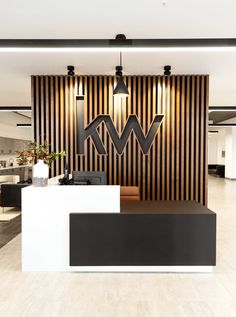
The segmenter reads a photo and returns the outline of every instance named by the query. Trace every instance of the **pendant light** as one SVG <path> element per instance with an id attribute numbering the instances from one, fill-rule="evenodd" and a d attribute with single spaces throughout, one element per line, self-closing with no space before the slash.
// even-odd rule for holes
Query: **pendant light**
<path id="1" fill-rule="evenodd" d="M 122 70 L 123 70 L 122 63 L 122 54 L 120 51 L 120 65 L 118 66 L 116 66 L 116 76 L 118 77 L 118 81 L 113 93 L 114 96 L 127 97 L 129 94 L 128 90 L 125 84 L 123 79 L 123 75 Z"/>

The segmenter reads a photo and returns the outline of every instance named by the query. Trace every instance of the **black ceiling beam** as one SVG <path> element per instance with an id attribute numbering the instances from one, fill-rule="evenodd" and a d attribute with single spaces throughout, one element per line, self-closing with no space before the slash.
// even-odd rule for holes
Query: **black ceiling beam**
<path id="1" fill-rule="evenodd" d="M 3 48 L 43 48 L 41 47 L 48 48 L 104 48 L 121 47 L 140 48 L 150 47 L 151 48 L 157 48 L 192 47 L 236 47 L 236 38 L 198 38 L 184 39 L 181 38 L 177 39 L 0 39 L 0 47 Z"/>

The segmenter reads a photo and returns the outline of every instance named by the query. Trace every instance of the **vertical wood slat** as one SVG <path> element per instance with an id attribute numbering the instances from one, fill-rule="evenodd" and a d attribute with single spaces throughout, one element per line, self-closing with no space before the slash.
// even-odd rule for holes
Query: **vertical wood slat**
<path id="1" fill-rule="evenodd" d="M 41 137 L 41 143 L 44 143 L 45 139 L 45 132 L 46 132 L 44 128 L 45 116 L 45 109 L 44 98 L 45 94 L 44 87 L 44 82 L 45 78 L 41 76 L 39 79 L 40 89 L 40 93 L 41 105 L 40 109 L 41 114 L 40 117 L 41 129 L 40 133 Z"/>
<path id="2" fill-rule="evenodd" d="M 156 137 L 153 143 L 151 151 L 152 151 L 152 163 L 151 161 L 152 167 L 152 175 L 150 176 L 152 181 L 152 198 L 150 199 L 155 200 L 156 198 L 156 177 L 151 176 L 157 174 L 157 163 L 156 165 L 157 157 L 157 139 Z M 157 110 L 157 87 L 156 76 L 153 76 L 152 95 L 152 100 L 153 104 L 152 111 L 152 116 L 153 118 L 155 114 L 158 113 Z"/>
<path id="3" fill-rule="evenodd" d="M 180 125 L 181 121 L 180 114 L 180 76 L 177 76 L 176 97 L 176 111 L 175 115 L 176 125 L 176 141 L 175 154 L 176 164 L 175 168 L 176 170 L 175 189 L 176 195 L 175 199 L 178 200 L 180 200 L 180 185 L 179 187 L 180 181 Z"/>
<path id="4" fill-rule="evenodd" d="M 185 158 L 186 156 L 185 152 L 186 148 L 185 143 L 186 134 L 185 125 L 186 124 L 185 115 L 186 102 L 185 97 L 185 76 L 181 76 L 181 112 L 180 123 L 181 135 L 180 140 L 181 138 L 180 158 L 181 176 L 181 186 L 180 199 L 183 200 L 184 200 L 185 188 L 185 166 L 186 162 Z"/>
<path id="5" fill-rule="evenodd" d="M 54 80 L 55 78 L 51 76 L 50 79 L 50 127 L 49 144 L 51 144 L 53 147 L 55 144 L 55 138 L 54 134 L 55 128 L 54 129 L 55 117 L 55 107 L 54 90 Z M 56 176 L 54 167 L 53 165 L 51 170 L 52 172 L 52 176 Z"/>
<path id="6" fill-rule="evenodd" d="M 147 196 L 147 200 L 151 200 L 151 150 L 149 155 L 145 155 L 146 165 L 146 186 L 145 190 L 147 193 L 146 198 Z M 147 103 L 146 107 L 147 109 L 146 121 L 147 129 L 146 133 L 147 135 L 147 131 L 150 129 L 151 121 L 151 107 L 148 105 L 151 105 L 151 91 L 152 93 L 151 86 L 151 76 L 148 76 L 147 79 Z"/>
<path id="7" fill-rule="evenodd" d="M 88 92 L 89 98 L 88 109 L 89 107 L 88 118 L 88 122 L 91 122 L 93 119 L 93 114 L 92 116 L 93 108 L 93 77 L 91 76 L 90 75 L 88 80 L 89 82 L 89 88 Z M 89 156 L 91 158 L 93 154 L 93 149 L 94 147 L 92 143 L 90 142 L 88 142 L 88 146 Z M 93 160 L 91 159 L 89 159 L 88 166 L 88 170 L 91 171 L 93 170 Z"/>
<path id="8" fill-rule="evenodd" d="M 133 138 L 132 134 L 128 142 L 127 157 L 128 155 L 127 170 L 126 170 L 125 173 L 128 172 L 128 173 L 126 181 L 126 185 L 129 186 L 133 185 L 132 184 L 132 167 L 133 169 L 131 157 L 132 145 L 132 138 Z M 131 106 L 131 98 L 132 97 L 128 98 L 127 110 L 127 114 L 126 119 L 126 121 L 131 113 L 132 115 Z M 129 91 L 131 91 L 131 78 L 129 75 L 127 86 Z"/>
<path id="9" fill-rule="evenodd" d="M 107 141 L 109 145 L 109 149 L 108 153 L 109 159 L 108 176 L 109 180 L 109 184 L 112 184 L 113 164 L 112 166 L 113 159 L 112 161 L 112 146 L 109 135 Z M 109 97 L 108 112 L 111 116 L 112 118 L 113 108 L 112 110 L 113 104 L 113 87 L 112 78 L 110 75 L 109 80 Z"/>
<path id="10" fill-rule="evenodd" d="M 129 114 L 137 114 L 138 119 L 142 125 L 144 134 L 149 130 L 153 116 L 164 112 L 165 116 L 163 123 L 154 141 L 150 151 L 146 156 L 141 152 L 138 142 L 132 133 L 122 155 L 118 157 L 104 124 L 97 129 L 103 137 L 104 145 L 108 150 L 108 156 L 98 156 L 90 139 L 85 142 L 85 155 L 75 158 L 76 152 L 76 142 L 74 112 L 76 94 L 79 81 L 85 96 L 85 126 L 99 114 L 113 114 L 113 89 L 114 78 L 110 76 L 82 76 L 78 77 L 58 76 L 32 76 L 32 100 L 34 121 L 34 138 L 38 142 L 48 141 L 56 151 L 66 150 L 70 164 L 70 171 L 75 169 L 86 170 L 107 170 L 109 184 L 118 183 L 126 185 L 139 185 L 143 199 L 194 199 L 204 204 L 207 204 L 207 136 L 208 76 L 189 76 L 129 76 L 124 79 L 131 93 L 128 99 L 122 101 L 123 113 L 114 113 L 114 118 L 121 132 Z M 60 160 L 52 167 L 51 176 L 59 174 L 63 171 L 64 160 Z"/>
<path id="11" fill-rule="evenodd" d="M 166 166 L 168 166 L 168 168 L 166 170 L 166 194 L 165 199 L 170 200 L 170 190 L 171 182 L 170 184 L 171 176 L 171 170 L 170 168 L 171 164 L 170 157 L 171 153 L 170 148 L 171 141 L 170 126 L 170 121 L 171 117 L 170 112 L 171 111 L 170 104 L 170 76 L 167 77 L 166 88 L 166 116 L 167 116 L 166 120 L 167 124 L 166 129 L 166 137 L 165 141 L 166 145 Z"/>
<path id="12" fill-rule="evenodd" d="M 137 103 L 136 94 L 137 77 L 135 75 L 133 78 L 133 90 L 131 91 L 133 98 L 133 106 L 132 104 L 133 113 L 136 114 L 136 107 Z M 137 164 L 138 164 L 137 159 L 133 159 L 133 184 L 137 186 L 138 184 L 137 178 L 138 176 L 136 172 L 136 168 Z M 132 135 L 132 147 L 133 157 L 137 158 L 136 153 L 136 141 L 134 135 Z"/>
<path id="13" fill-rule="evenodd" d="M 103 102 L 102 97 L 103 89 L 102 80 L 102 76 L 99 76 L 99 102 L 98 113 L 101 114 L 102 114 L 102 104 Z M 102 170 L 102 164 L 103 156 L 99 156 L 99 161 L 98 159 L 99 165 L 99 170 Z M 102 136 L 102 130 L 101 125 L 98 129 L 100 137 Z"/>
<path id="14" fill-rule="evenodd" d="M 144 134 L 146 134 L 147 128 L 146 120 L 147 114 L 146 107 L 147 109 L 146 100 L 146 76 L 144 76 L 142 86 L 143 86 L 143 90 L 141 98 L 142 106 L 142 111 L 139 116 L 141 116 L 142 120 L 142 126 Z M 146 190 L 145 190 L 147 185 L 146 180 L 146 155 L 142 155 L 141 151 L 139 150 L 141 156 L 142 166 L 141 176 L 142 180 L 142 193 L 143 193 L 142 197 L 145 201 L 147 199 L 146 194 Z"/>
<path id="15" fill-rule="evenodd" d="M 160 132 L 157 137 L 158 141 L 157 152 L 157 200 L 160 200 L 161 198 L 161 172 L 163 161 L 162 162 L 161 144 L 161 138 L 162 126 L 161 124 L 160 131 Z M 161 80 L 161 76 L 158 76 L 157 85 L 158 105 L 157 109 L 158 113 L 163 114 L 162 109 L 161 103 L 162 101 L 162 91 Z"/>
<path id="16" fill-rule="evenodd" d="M 163 164 L 162 167 L 162 173 L 161 180 L 162 178 L 161 189 L 161 196 L 163 200 L 165 199 L 166 191 L 166 179 L 165 175 L 166 171 L 165 165 L 166 167 L 166 144 L 165 140 L 166 136 L 166 126 L 167 122 L 166 105 L 166 77 L 163 77 L 162 86 L 162 113 L 164 114 L 165 118 L 165 120 L 163 120 L 162 127 L 162 146 L 161 153 L 162 151 L 162 156 L 161 156 Z"/>
<path id="17" fill-rule="evenodd" d="M 196 93 L 195 112 L 195 120 L 196 124 L 195 129 L 195 149 L 194 154 L 195 152 L 195 200 L 199 201 L 199 160 L 200 162 L 199 153 L 199 126 L 200 120 L 199 116 L 200 100 L 200 76 L 197 76 L 196 79 Z"/>
<path id="18" fill-rule="evenodd" d="M 176 125 L 175 114 L 175 100 L 176 78 L 174 77 L 172 77 L 171 96 L 171 105 L 170 103 L 171 109 L 171 153 L 171 195 L 170 199 L 173 200 L 175 199 L 175 175 L 176 171 L 175 160 L 175 142 L 176 138 L 175 129 Z"/>
<path id="19" fill-rule="evenodd" d="M 94 97 L 93 95 L 94 99 L 93 105 L 94 107 L 94 118 L 96 118 L 98 114 L 98 107 L 97 103 L 98 89 L 97 82 L 98 78 L 96 75 L 94 78 L 95 83 L 94 81 Z M 97 171 L 98 171 L 98 165 L 97 154 L 95 150 L 93 151 L 94 159 L 94 170 Z"/>
<path id="20" fill-rule="evenodd" d="M 108 83 L 108 78 L 106 75 L 104 78 L 104 88 L 103 86 L 104 92 L 104 98 L 103 102 L 104 106 L 104 114 L 108 114 L 108 106 L 107 102 L 108 88 L 109 90 Z M 104 128 L 104 144 L 105 148 L 107 148 L 108 140 L 108 133 Z M 104 169 L 102 169 L 106 171 L 107 172 L 108 172 L 107 165 L 107 155 L 105 155 L 103 156 L 104 160 Z"/>
<path id="21" fill-rule="evenodd" d="M 201 76 L 200 84 L 201 88 L 200 97 L 200 131 L 199 148 L 200 166 L 199 164 L 200 172 L 200 178 L 199 182 L 200 194 L 200 201 L 203 201 L 204 193 L 204 181 L 201 180 L 204 180 L 204 156 L 205 152 L 204 139 L 205 132 L 204 131 L 204 106 L 204 85 L 204 76 Z"/>
<path id="22" fill-rule="evenodd" d="M 56 76 L 55 79 L 55 118 L 59 118 L 59 96 L 60 90 L 59 92 L 58 76 Z M 54 151 L 58 152 L 59 150 L 59 125 L 60 121 L 59 120 L 55 120 L 55 138 L 54 147 Z M 55 174 L 57 175 L 61 174 L 59 172 L 59 160 L 56 160 L 54 164 L 55 168 Z"/>
<path id="23" fill-rule="evenodd" d="M 87 126 L 89 122 L 88 121 L 88 87 L 87 82 L 88 84 L 88 80 L 87 76 L 85 76 L 84 83 L 84 103 L 85 107 L 84 112 L 84 121 L 85 127 Z M 85 154 L 84 156 L 84 171 L 88 171 L 88 161 Z M 85 153 L 87 153 L 88 149 L 88 144 L 89 140 L 88 140 L 86 141 L 85 142 Z"/>
<path id="24" fill-rule="evenodd" d="M 206 76 L 205 79 L 205 96 L 204 105 L 205 105 L 204 109 L 205 113 L 204 117 L 205 123 L 205 133 L 204 137 L 205 143 L 205 154 L 204 158 L 205 162 L 204 161 L 205 168 L 204 179 L 205 177 L 204 196 L 204 200 L 202 203 L 205 205 L 207 205 L 208 201 L 208 115 L 209 97 L 209 76 Z"/>
<path id="25" fill-rule="evenodd" d="M 194 162 L 195 154 L 195 77 L 192 78 L 191 89 L 191 113 L 190 117 L 191 123 L 191 131 L 190 150 L 191 159 L 190 162 L 190 200 L 194 200 L 195 198 L 194 192 L 195 188 L 195 166 Z"/>
<path id="26" fill-rule="evenodd" d="M 143 194 L 143 187 L 142 168 L 141 155 L 141 151 L 139 148 L 136 139 L 135 144 L 135 151 L 137 159 L 138 169 L 137 177 L 138 179 L 138 186 L 140 190 L 140 196 L 143 200 L 144 199 Z M 138 90 L 137 107 L 137 117 L 140 118 L 141 118 L 141 112 L 140 114 L 141 109 L 142 101 L 141 103 L 142 98 L 141 91 L 141 76 L 139 76 L 137 77 L 138 81 L 138 85 L 137 83 Z M 141 122 L 143 121 L 141 120 L 140 120 Z"/>
<path id="27" fill-rule="evenodd" d="M 36 106 L 34 108 L 34 113 L 36 120 L 35 119 L 36 128 L 36 132 L 35 139 L 40 142 L 40 132 L 41 128 L 40 123 L 40 117 L 39 110 L 41 106 L 40 100 L 39 97 L 39 76 L 36 76 L 35 79 L 35 92 Z"/>
<path id="28" fill-rule="evenodd" d="M 74 166 L 74 136 L 73 138 L 74 132 L 74 90 L 73 79 L 70 75 L 69 82 L 69 100 L 70 108 L 69 106 L 70 112 L 70 116 L 69 120 L 70 124 L 69 135 L 70 144 L 69 148 L 70 152 L 70 166 Z"/>
<path id="29" fill-rule="evenodd" d="M 185 192 L 186 196 L 185 199 L 188 200 L 189 200 L 190 196 L 190 192 L 189 188 L 190 178 L 189 168 L 190 160 L 190 146 L 188 149 L 188 145 L 190 144 L 190 102 L 190 76 L 187 76 L 186 81 L 187 79 L 186 86 L 186 101 L 185 105 L 186 109 L 185 115 L 186 129 L 186 159 L 185 172 L 186 170 L 185 177 L 185 184 L 186 188 Z"/>

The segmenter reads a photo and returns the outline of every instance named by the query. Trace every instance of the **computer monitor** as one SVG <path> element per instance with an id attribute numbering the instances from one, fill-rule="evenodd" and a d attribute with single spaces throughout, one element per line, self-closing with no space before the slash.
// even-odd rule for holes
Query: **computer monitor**
<path id="1" fill-rule="evenodd" d="M 73 184 L 76 185 L 106 185 L 107 183 L 107 179 L 106 172 L 97 172 L 91 171 L 93 172 L 88 171 L 84 172 L 78 171 L 72 171 L 72 176 Z"/>

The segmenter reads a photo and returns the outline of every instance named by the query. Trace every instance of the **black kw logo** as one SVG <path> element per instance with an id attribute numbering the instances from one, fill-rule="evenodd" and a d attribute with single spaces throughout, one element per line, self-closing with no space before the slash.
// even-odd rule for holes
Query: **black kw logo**
<path id="1" fill-rule="evenodd" d="M 148 133 L 147 133 L 145 137 L 141 127 L 136 115 L 130 115 L 120 136 L 115 127 L 110 115 L 98 115 L 85 129 L 84 124 L 84 97 L 78 95 L 77 100 L 77 109 L 76 113 L 77 121 L 78 145 L 78 154 L 84 154 L 84 143 L 87 138 L 91 136 L 93 143 L 96 148 L 97 152 L 102 155 L 107 154 L 103 144 L 98 133 L 97 129 L 102 122 L 104 122 L 114 145 L 118 153 L 118 154 L 122 154 L 127 142 L 131 132 L 133 131 L 138 141 L 142 151 L 145 154 L 147 154 L 157 133 L 159 127 L 163 119 L 164 115 L 155 115 Z"/>

